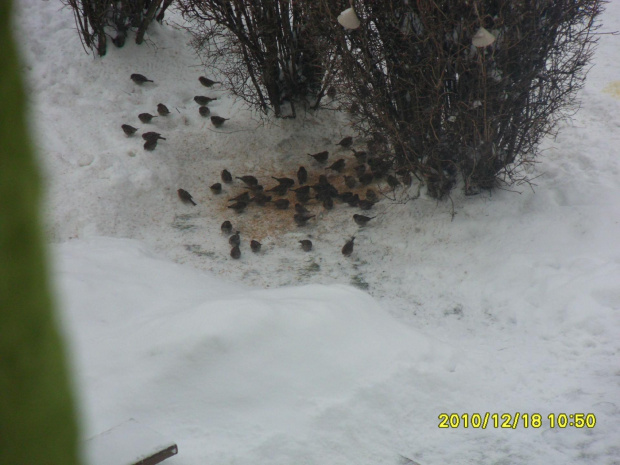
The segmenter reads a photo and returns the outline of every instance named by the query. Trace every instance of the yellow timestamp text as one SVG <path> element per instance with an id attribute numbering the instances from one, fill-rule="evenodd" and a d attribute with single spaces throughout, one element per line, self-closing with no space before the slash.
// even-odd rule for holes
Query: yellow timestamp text
<path id="1" fill-rule="evenodd" d="M 536 428 L 546 427 L 555 428 L 594 428 L 596 424 L 596 416 L 592 413 L 550 413 L 545 417 L 538 413 L 494 413 L 487 412 L 483 413 L 442 413 L 438 415 L 439 423 L 438 428 L 470 428 L 481 429 L 494 428 L 499 429 Z"/>

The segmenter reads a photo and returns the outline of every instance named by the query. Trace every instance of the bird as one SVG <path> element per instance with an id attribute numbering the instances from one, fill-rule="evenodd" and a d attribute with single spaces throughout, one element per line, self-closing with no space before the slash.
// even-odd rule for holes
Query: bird
<path id="1" fill-rule="evenodd" d="M 215 183 L 210 186 L 211 191 L 216 194 L 220 194 L 222 190 L 222 186 L 221 183 Z"/>
<path id="2" fill-rule="evenodd" d="M 274 200 L 274 205 L 275 205 L 277 209 L 283 210 L 288 209 L 290 203 L 288 199 L 279 199 L 275 201 Z"/>
<path id="3" fill-rule="evenodd" d="M 367 157 L 367 152 L 365 151 L 357 151 L 353 149 L 351 149 L 354 155 L 354 156 L 359 163 L 363 163 L 366 161 Z"/>
<path id="4" fill-rule="evenodd" d="M 266 192 L 272 192 L 276 195 L 282 196 L 286 194 L 289 188 L 289 186 L 285 184 L 278 184 L 278 185 L 266 190 Z"/>
<path id="5" fill-rule="evenodd" d="M 317 162 L 322 163 L 326 162 L 330 153 L 327 151 L 322 151 L 314 154 L 307 154 L 310 156 L 314 158 Z"/>
<path id="6" fill-rule="evenodd" d="M 337 172 L 341 172 L 344 169 L 345 165 L 345 159 L 341 158 L 326 168 Z"/>
<path id="7" fill-rule="evenodd" d="M 250 200 L 260 206 L 264 206 L 267 203 L 271 201 L 272 197 L 266 195 L 262 193 L 258 193 Z"/>
<path id="8" fill-rule="evenodd" d="M 127 124 L 123 124 L 121 127 L 124 133 L 128 136 L 131 136 L 139 129 Z"/>
<path id="9" fill-rule="evenodd" d="M 222 83 L 218 81 L 214 81 L 206 77 L 202 76 L 198 78 L 198 79 L 201 84 L 206 87 L 211 87 L 215 84 L 220 84 Z"/>
<path id="10" fill-rule="evenodd" d="M 297 225 L 299 226 L 303 226 L 307 224 L 307 221 L 314 217 L 315 217 L 315 215 L 311 215 L 303 214 L 296 213 L 294 216 L 294 220 Z"/>
<path id="11" fill-rule="evenodd" d="M 230 234 L 232 231 L 232 225 L 230 221 L 228 220 L 227 220 L 223 222 L 221 226 L 221 231 L 226 234 Z"/>
<path id="12" fill-rule="evenodd" d="M 355 207 L 359 204 L 360 200 L 359 195 L 357 194 L 355 194 L 349 198 L 346 202 L 347 202 L 349 206 L 354 207 Z"/>
<path id="13" fill-rule="evenodd" d="M 140 74 L 134 73 L 135 74 L 131 74 L 130 79 L 135 83 L 141 85 L 145 83 L 146 82 L 155 82 L 151 80 Z"/>
<path id="14" fill-rule="evenodd" d="M 198 104 L 202 106 L 206 106 L 207 105 L 212 101 L 217 100 L 217 98 L 212 98 L 204 96 L 195 96 L 194 99 L 194 101 Z"/>
<path id="15" fill-rule="evenodd" d="M 327 90 L 326 95 L 333 100 L 336 97 L 337 93 L 336 89 L 334 86 L 330 86 Z"/>
<path id="16" fill-rule="evenodd" d="M 257 178 L 251 175 L 244 175 L 246 176 L 237 177 L 235 178 L 240 180 L 246 184 L 247 186 L 252 187 L 258 185 L 258 181 Z"/>
<path id="17" fill-rule="evenodd" d="M 363 185 L 366 186 L 370 184 L 373 180 L 375 175 L 371 172 L 366 172 L 358 178 L 359 182 Z"/>
<path id="18" fill-rule="evenodd" d="M 310 199 L 310 192 L 309 190 L 310 186 L 304 186 L 302 187 L 306 187 L 309 189 L 304 189 L 298 188 L 300 189 L 294 189 L 296 198 L 299 202 L 304 203 L 308 202 Z"/>
<path id="19" fill-rule="evenodd" d="M 287 177 L 279 178 L 277 178 L 272 176 L 272 179 L 274 179 L 278 181 L 280 185 L 288 185 L 289 187 L 294 185 L 295 183 L 296 182 L 292 179 Z"/>
<path id="20" fill-rule="evenodd" d="M 157 144 L 157 139 L 149 139 L 148 141 L 147 139 L 143 146 L 145 150 L 150 151 L 152 151 L 156 148 Z"/>
<path id="21" fill-rule="evenodd" d="M 162 137 L 161 138 L 161 134 L 156 132 L 147 132 L 142 134 L 142 138 L 147 141 L 150 140 L 154 140 L 156 141 L 160 139 L 165 140 L 167 139 Z"/>
<path id="22" fill-rule="evenodd" d="M 387 182 L 389 186 L 393 189 L 394 189 L 401 184 L 400 183 L 396 177 L 392 175 L 388 175 L 386 179 Z"/>
<path id="23" fill-rule="evenodd" d="M 231 183 L 233 179 L 231 174 L 228 170 L 224 169 L 223 169 L 221 173 L 221 178 L 223 182 L 227 183 Z"/>
<path id="24" fill-rule="evenodd" d="M 238 213 L 241 213 L 247 207 L 248 203 L 240 201 L 226 207 L 234 210 Z"/>
<path id="25" fill-rule="evenodd" d="M 372 189 L 367 189 L 365 197 L 367 201 L 368 200 L 376 203 L 378 200 L 378 196 L 374 190 Z"/>
<path id="26" fill-rule="evenodd" d="M 342 249 L 342 254 L 345 256 L 349 256 L 351 255 L 353 251 L 354 245 L 355 236 L 353 236 L 350 240 L 346 242 Z"/>
<path id="27" fill-rule="evenodd" d="M 231 118 L 225 118 L 218 116 L 211 116 L 211 120 L 212 124 L 216 127 L 219 127 L 223 125 L 225 121 L 229 120 Z"/>
<path id="28" fill-rule="evenodd" d="M 355 223 L 361 226 L 365 226 L 370 220 L 375 218 L 377 217 L 368 217 L 363 215 L 355 214 L 353 216 Z"/>
<path id="29" fill-rule="evenodd" d="M 348 136 L 346 137 L 345 137 L 339 142 L 335 145 L 339 145 L 344 148 L 350 148 L 353 142 L 353 137 L 349 136 Z"/>
<path id="30" fill-rule="evenodd" d="M 157 106 L 157 110 L 159 115 L 164 116 L 168 115 L 170 112 L 168 108 L 163 103 L 159 103 Z"/>
<path id="31" fill-rule="evenodd" d="M 148 113 L 142 113 L 138 115 L 138 117 L 142 123 L 149 123 L 152 119 L 157 117 Z"/>
<path id="32" fill-rule="evenodd" d="M 204 117 L 206 117 L 210 115 L 210 110 L 206 105 L 205 107 L 204 105 L 199 107 L 199 114 Z"/>
<path id="33" fill-rule="evenodd" d="M 264 188 L 262 185 L 258 184 L 257 185 L 251 186 L 242 186 L 242 187 L 251 191 L 255 193 L 261 192 L 265 189 Z"/>
<path id="34" fill-rule="evenodd" d="M 357 184 L 357 180 L 352 176 L 345 175 L 344 177 L 345 185 L 349 188 L 353 189 L 356 185 Z"/>
<path id="35" fill-rule="evenodd" d="M 333 205 L 333 200 L 330 196 L 326 196 L 323 200 L 323 207 L 328 210 L 330 210 L 333 208 L 334 204 Z"/>
<path id="36" fill-rule="evenodd" d="M 307 170 L 306 170 L 304 166 L 300 166 L 300 167 L 297 172 L 297 176 L 298 182 L 301 186 L 307 182 L 308 176 Z"/>
<path id="37" fill-rule="evenodd" d="M 364 164 L 359 164 L 361 165 L 357 165 L 354 169 L 355 173 L 358 177 L 358 178 L 363 175 L 366 171 L 366 165 Z"/>
<path id="38" fill-rule="evenodd" d="M 236 196 L 237 197 L 229 198 L 228 201 L 231 202 L 242 202 L 249 203 L 250 201 L 250 196 L 248 191 L 246 191 L 241 194 Z"/>
<path id="39" fill-rule="evenodd" d="M 195 206 L 196 205 L 197 205 L 194 201 L 192 195 L 187 191 L 183 189 L 178 189 L 177 192 L 179 197 L 183 202 L 184 203 L 190 203 Z"/>
<path id="40" fill-rule="evenodd" d="M 229 238 L 229 244 L 234 247 L 235 246 L 239 246 L 240 244 L 240 233 L 239 231 L 235 231 L 237 232 Z"/>
<path id="41" fill-rule="evenodd" d="M 362 199 L 364 200 L 359 200 L 358 205 L 358 207 L 362 209 L 363 210 L 370 210 L 374 205 L 376 203 L 366 199 Z"/>
<path id="42" fill-rule="evenodd" d="M 234 259 L 239 259 L 241 255 L 240 249 L 239 246 L 235 246 L 231 248 L 230 256 Z"/>
<path id="43" fill-rule="evenodd" d="M 251 249 L 254 253 L 258 253 L 261 249 L 262 244 L 258 241 L 254 240 L 251 240 L 250 245 Z"/>
<path id="44" fill-rule="evenodd" d="M 346 203 L 347 202 L 352 198 L 353 198 L 353 192 L 349 191 L 345 192 L 343 192 L 338 195 L 339 199 Z"/>
<path id="45" fill-rule="evenodd" d="M 307 240 L 300 240 L 299 242 L 303 251 L 308 252 L 312 250 L 312 247 L 313 245 L 311 241 L 306 239 Z"/>

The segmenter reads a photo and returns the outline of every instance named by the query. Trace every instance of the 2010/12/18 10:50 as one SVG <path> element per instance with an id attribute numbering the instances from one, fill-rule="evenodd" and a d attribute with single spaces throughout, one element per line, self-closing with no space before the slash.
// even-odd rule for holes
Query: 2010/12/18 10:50
<path id="1" fill-rule="evenodd" d="M 520 426 L 524 428 L 539 428 L 543 426 L 543 416 L 538 413 L 531 414 L 517 412 L 513 414 L 507 413 L 500 414 L 487 412 L 483 414 L 475 413 L 471 414 L 441 413 L 438 417 L 440 421 L 438 428 L 479 428 L 483 429 L 490 428 L 498 428 L 515 429 Z M 556 427 L 563 428 L 571 427 L 580 428 L 593 428 L 596 424 L 596 416 L 592 413 L 576 413 L 572 414 L 560 413 L 558 414 L 550 413 L 547 417 L 550 429 Z"/>

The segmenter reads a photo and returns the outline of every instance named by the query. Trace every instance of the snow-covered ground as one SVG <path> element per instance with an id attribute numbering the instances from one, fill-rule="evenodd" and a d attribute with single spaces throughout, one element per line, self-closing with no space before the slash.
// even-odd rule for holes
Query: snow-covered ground
<path id="1" fill-rule="evenodd" d="M 84 54 L 71 12 L 58 1 L 17 0 L 15 23 L 23 38 L 24 70 L 31 90 L 33 127 L 48 186 L 46 227 L 53 247 L 61 314 L 74 361 L 85 439 L 132 417 L 178 442 L 179 454 L 164 463 L 180 465 L 207 463 L 404 464 L 406 457 L 422 464 L 620 464 L 620 157 L 620 37 L 603 34 L 582 98 L 582 109 L 548 142 L 533 173 L 536 185 L 465 198 L 455 191 L 453 220 L 451 202 L 439 203 L 424 196 L 406 203 L 380 202 L 371 214 L 378 217 L 362 230 L 350 218 L 358 210 L 339 205 L 330 212 L 314 206 L 318 218 L 300 229 L 286 216 L 255 208 L 239 215 L 224 208 L 226 198 L 242 191 L 238 181 L 218 197 L 209 190 L 224 167 L 237 176 L 253 173 L 266 182 L 269 175 L 292 175 L 302 163 L 315 175 L 323 171 L 305 154 L 326 150 L 346 156 L 332 144 L 350 133 L 344 116 L 326 112 L 267 124 L 221 90 L 201 87 L 197 76 L 212 75 L 200 65 L 174 15 L 166 25 L 153 25 L 146 44 L 112 48 L 104 59 Z M 494 428 L 438 428 L 441 413 L 483 413 L 541 414 L 542 427 Z M 597 419 L 594 428 L 549 428 L 548 414 L 593 413 Z M 143 150 L 140 136 L 127 138 L 119 128 L 124 122 L 166 136 L 153 153 Z M 198 114 L 193 95 L 218 96 L 210 111 L 232 119 L 218 130 Z M 220 224 L 229 218 L 242 235 L 242 258 L 232 261 Z M 604 31 L 620 30 L 620 2 L 610 2 L 603 17 Z M 162 101 L 173 113 L 143 126 L 136 115 L 151 112 Z M 190 191 L 199 206 L 187 206 L 177 199 L 178 187 Z M 357 235 L 354 255 L 345 259 L 339 250 L 352 235 Z M 128 77 L 133 73 L 142 73 L 156 82 L 138 87 Z M 297 241 L 311 237 L 315 250 L 305 254 Z M 248 250 L 252 237 L 264 243 L 259 255 Z"/>

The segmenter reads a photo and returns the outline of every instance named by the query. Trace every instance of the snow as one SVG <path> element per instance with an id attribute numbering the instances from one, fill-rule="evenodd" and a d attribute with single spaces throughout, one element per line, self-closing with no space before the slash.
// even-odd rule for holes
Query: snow
<path id="1" fill-rule="evenodd" d="M 338 205 L 329 213 L 313 206 L 318 218 L 300 229 L 270 210 L 250 209 L 239 216 L 224 208 L 226 198 L 241 192 L 239 184 L 227 185 L 219 198 L 208 190 L 225 167 L 235 175 L 254 174 L 260 179 L 293 174 L 302 163 L 313 176 L 322 171 L 306 154 L 329 150 L 334 160 L 348 153 L 333 144 L 350 133 L 345 116 L 329 112 L 301 114 L 297 120 L 265 121 L 217 86 L 207 90 L 198 83 L 198 76 L 219 77 L 202 68 L 176 15 L 151 29 L 145 44 L 113 48 L 101 59 L 83 53 L 71 11 L 55 1 L 17 0 L 15 26 L 21 33 L 24 68 L 31 95 L 31 121 L 47 184 L 46 229 L 52 246 L 61 320 L 70 345 L 85 440 L 133 418 L 179 445 L 179 453 L 165 464 L 225 463 L 398 464 L 410 459 L 421 464 L 620 464 L 620 392 L 618 385 L 620 350 L 620 158 L 620 100 L 616 91 L 620 77 L 616 35 L 603 35 L 581 98 L 581 110 L 562 126 L 556 139 L 545 140 L 539 163 L 530 172 L 536 184 L 467 198 L 455 190 L 452 202 L 437 202 L 425 196 L 406 202 L 381 201 L 373 210 L 378 217 L 361 230 L 350 218 L 358 210 Z M 485 413 L 542 414 L 542 428 L 438 428 L 440 413 Z M 595 413 L 595 428 L 549 428 L 548 413 Z M 152 153 L 143 150 L 141 137 L 126 138 L 119 127 L 124 122 L 166 136 Z M 219 226 L 227 218 L 242 232 L 242 259 L 233 261 Z M 199 114 L 194 94 L 219 98 L 209 105 L 213 114 L 232 118 L 218 130 Z M 610 2 L 603 17 L 604 32 L 620 29 L 620 2 Z M 136 119 L 139 112 L 153 112 L 160 101 L 173 113 L 144 126 Z M 184 205 L 176 195 L 178 187 L 190 191 L 199 206 Z M 355 234 L 354 255 L 345 259 L 339 250 Z M 140 72 L 156 82 L 137 86 L 128 77 Z M 304 253 L 297 242 L 308 237 L 314 242 L 313 252 Z M 248 251 L 252 237 L 264 243 L 260 254 Z"/>

